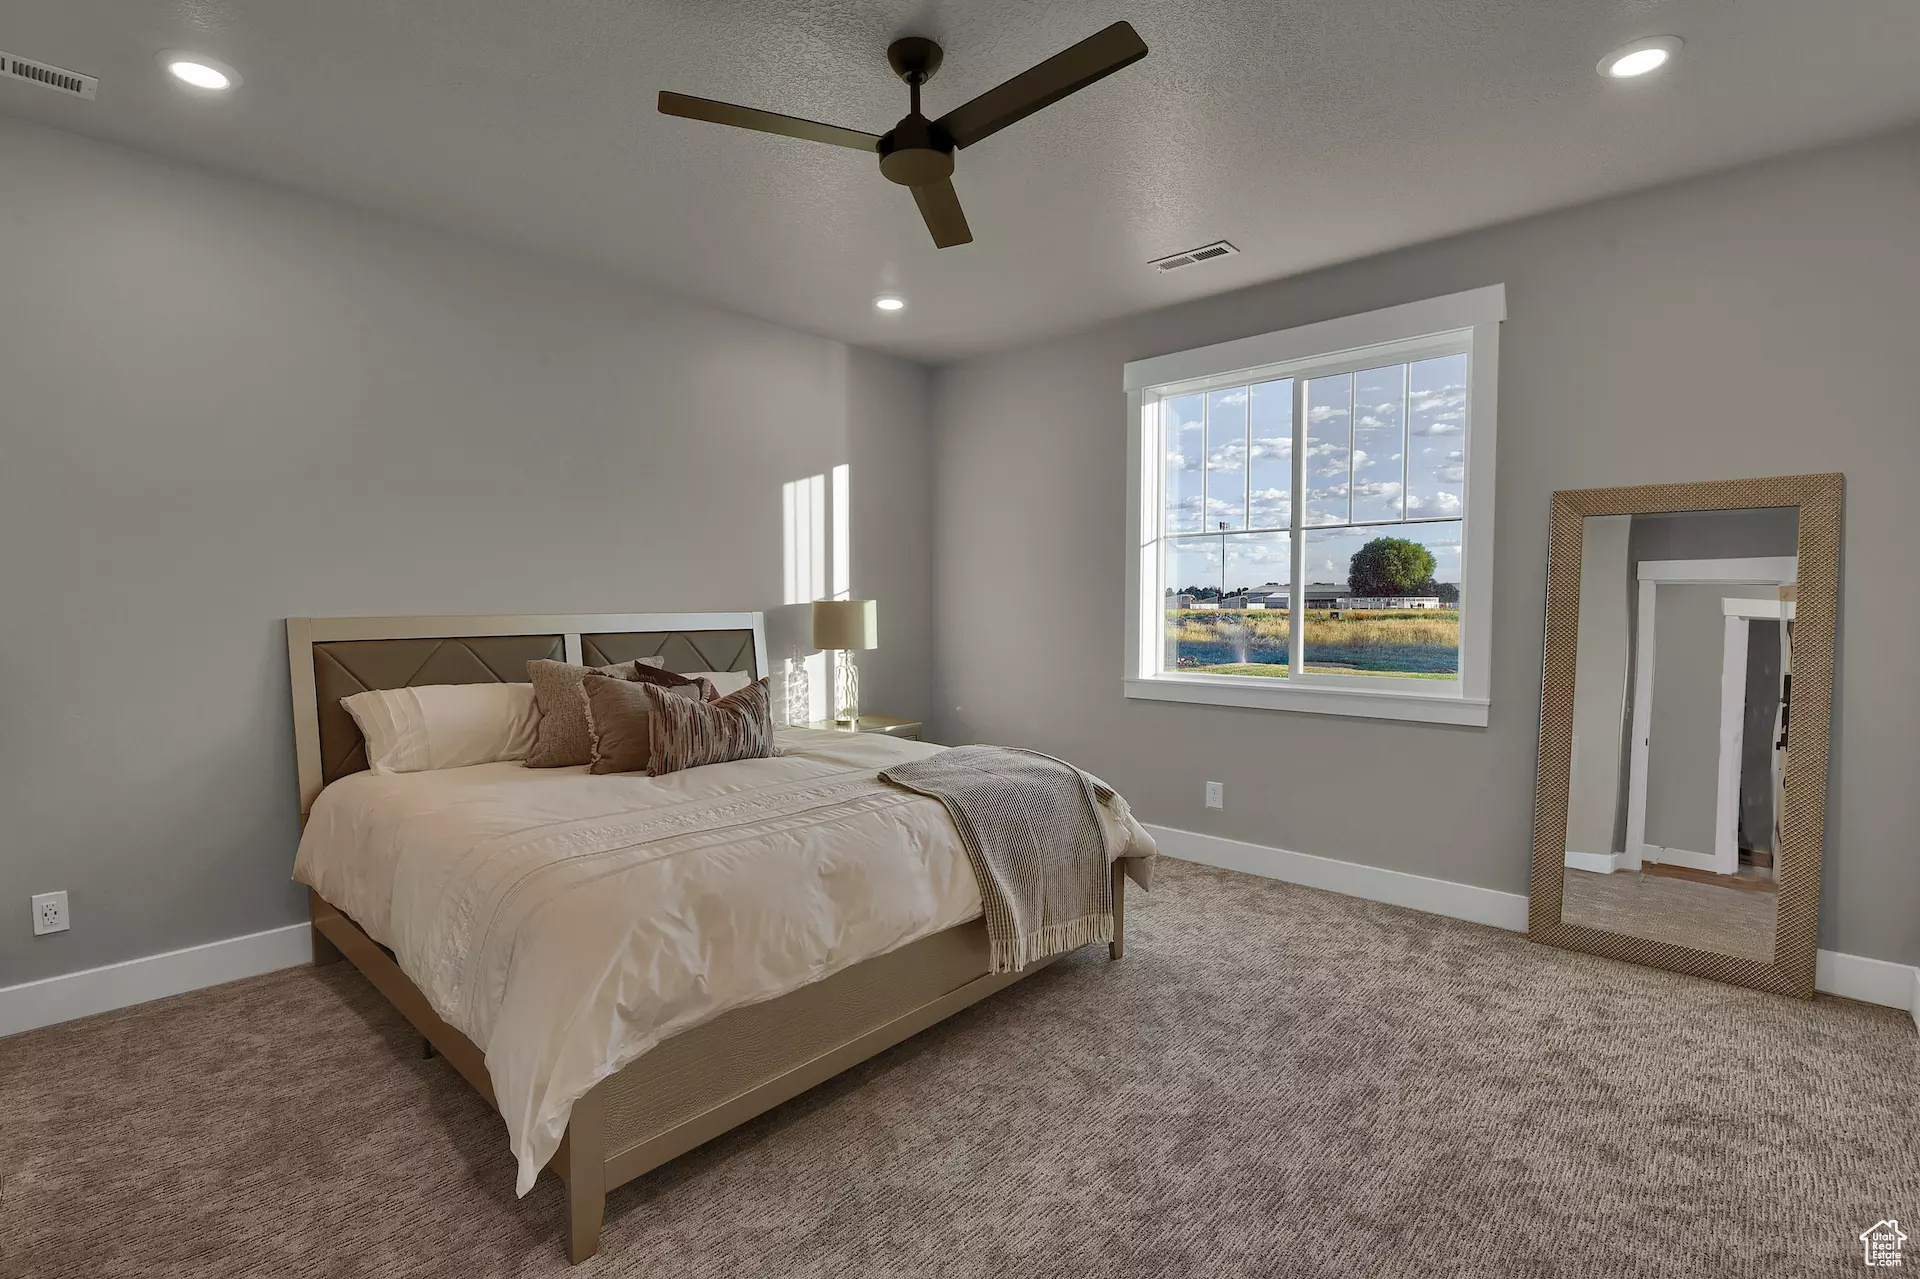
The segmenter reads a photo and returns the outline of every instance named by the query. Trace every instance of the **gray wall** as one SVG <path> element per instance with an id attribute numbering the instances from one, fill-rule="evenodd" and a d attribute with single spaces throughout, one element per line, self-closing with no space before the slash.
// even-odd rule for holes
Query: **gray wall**
<path id="1" fill-rule="evenodd" d="M 1648 724 L 1649 736 L 1645 829 L 1647 844 L 1712 857 L 1716 848 L 1721 702 L 1725 629 L 1722 601 L 1729 598 L 1777 599 L 1777 587 L 1730 584 L 1667 584 L 1656 587 L 1654 680 Z"/>
<path id="2" fill-rule="evenodd" d="M 1018 741 L 1071 756 L 1125 790 L 1145 820 L 1514 892 L 1527 891 L 1549 503 L 1553 489 L 1825 471 L 1847 472 L 1847 519 L 1821 944 L 1903 963 L 1920 962 L 1920 788 L 1913 785 L 1920 703 L 1909 638 L 1920 633 L 1920 591 L 1912 590 L 1913 496 L 1920 472 L 1920 136 L 1907 131 L 1536 218 L 1152 313 L 942 370 L 936 380 L 936 732 L 944 739 Z M 1121 694 L 1126 446 L 1123 362 L 1496 282 L 1506 283 L 1510 315 L 1503 334 L 1491 721 L 1485 730 L 1126 700 Z M 1226 783 L 1226 811 L 1204 810 L 1202 782 Z"/>
<path id="3" fill-rule="evenodd" d="M 919 366 L 281 191 L 46 130 L 0 120 L 0 268 L 8 303 L 0 312 L 0 548 L 5 600 L 0 635 L 0 985 L 282 925 L 304 917 L 288 875 L 298 822 L 282 619 L 290 615 L 754 609 L 782 604 L 781 484 L 847 461 L 853 470 L 854 589 L 882 599 L 885 647 L 864 657 L 866 704 L 916 718 L 927 710 L 929 655 L 929 375 Z M 27 896 L 61 887 L 71 892 L 72 932 L 32 938 Z"/>
<path id="4" fill-rule="evenodd" d="M 1631 630 L 1629 609 L 1630 581 L 1627 559 L 1633 515 L 1586 516 L 1583 522 L 1567 824 L 1565 846 L 1571 851 L 1605 855 L 1621 851 L 1622 785 Z"/>
<path id="5" fill-rule="evenodd" d="M 1629 577 L 1637 583 L 1638 565 L 1642 560 L 1709 559 L 1789 556 L 1797 554 L 1798 514 L 1796 507 L 1725 511 L 1693 511 L 1633 515 L 1629 547 Z"/>

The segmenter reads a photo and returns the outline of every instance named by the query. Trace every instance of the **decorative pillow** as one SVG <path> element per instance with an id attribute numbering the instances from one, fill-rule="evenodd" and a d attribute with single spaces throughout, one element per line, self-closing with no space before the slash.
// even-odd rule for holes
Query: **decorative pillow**
<path id="1" fill-rule="evenodd" d="M 752 681 L 752 677 L 747 672 L 733 671 L 701 671 L 688 673 L 693 677 L 704 678 L 713 685 L 719 696 L 724 697 L 746 688 Z"/>
<path id="2" fill-rule="evenodd" d="M 492 682 L 365 691 L 340 700 L 359 727 L 366 742 L 369 764 L 374 772 L 395 773 L 455 768 L 503 760 L 525 759 L 534 744 L 537 713 L 533 689 L 527 684 Z"/>
<path id="3" fill-rule="evenodd" d="M 539 714 L 534 745 L 527 755 L 528 767 L 541 768 L 585 765 L 591 761 L 592 742 L 582 701 L 581 682 L 587 675 L 595 673 L 623 680 L 638 680 L 639 672 L 663 661 L 659 658 L 646 658 L 594 668 L 542 658 L 527 662 L 527 670 Z"/>
<path id="4" fill-rule="evenodd" d="M 582 707 L 592 741 L 590 770 L 594 775 L 648 770 L 651 754 L 653 707 L 648 690 L 677 701 L 701 702 L 711 693 L 711 686 L 702 681 L 688 680 L 678 684 L 637 682 L 589 673 L 582 681 Z"/>
<path id="5" fill-rule="evenodd" d="M 735 693 L 709 702 L 673 696 L 670 691 L 647 685 L 644 690 L 654 710 L 649 774 L 658 776 L 708 764 L 769 757 L 776 755 L 767 680 L 762 679 Z"/>
<path id="6" fill-rule="evenodd" d="M 658 664 L 664 659 L 645 659 L 653 664 L 639 667 L 634 677 L 640 683 L 672 688 L 684 688 L 699 687 L 701 700 L 714 700 L 719 696 L 712 683 L 699 673 L 681 674 L 666 669 Z"/>

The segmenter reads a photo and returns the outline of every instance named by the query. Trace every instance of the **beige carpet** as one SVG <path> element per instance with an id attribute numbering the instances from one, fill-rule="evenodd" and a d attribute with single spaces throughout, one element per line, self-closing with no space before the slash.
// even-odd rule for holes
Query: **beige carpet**
<path id="1" fill-rule="evenodd" d="M 1774 951 L 1777 894 L 1626 870 L 1606 874 L 1570 869 L 1564 871 L 1562 921 L 1648 939 L 1669 942 L 1726 955 L 1770 962 Z"/>
<path id="2" fill-rule="evenodd" d="M 1863 1274 L 1855 1234 L 1886 1216 L 1920 1224 L 1920 1045 L 1906 1014 L 1824 998 L 1810 1005 L 1537 946 L 1508 933 L 1175 862 L 1157 893 L 1132 899 L 1129 958 L 1113 965 L 1094 947 L 611 1196 L 603 1254 L 574 1272 L 563 1262 L 556 1181 L 517 1201 L 498 1122 L 441 1060 L 420 1061 L 411 1032 L 348 965 L 297 969 L 0 1042 L 0 1274 L 8 1276 L 790 1276 L 1404 1276 L 1757 1277 Z"/>

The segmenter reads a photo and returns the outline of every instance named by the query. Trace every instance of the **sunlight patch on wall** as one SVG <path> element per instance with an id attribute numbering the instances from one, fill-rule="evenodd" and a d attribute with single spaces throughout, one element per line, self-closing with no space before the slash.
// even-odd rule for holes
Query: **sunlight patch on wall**
<path id="1" fill-rule="evenodd" d="M 777 717 L 789 724 L 811 722 L 829 717 L 832 693 L 830 669 L 824 653 L 810 650 L 810 624 L 801 606 L 819 599 L 851 599 L 851 467 L 841 463 L 826 473 L 786 482 L 782 490 L 784 591 L 783 603 L 789 606 L 794 639 L 779 662 L 780 687 L 773 690 Z"/>

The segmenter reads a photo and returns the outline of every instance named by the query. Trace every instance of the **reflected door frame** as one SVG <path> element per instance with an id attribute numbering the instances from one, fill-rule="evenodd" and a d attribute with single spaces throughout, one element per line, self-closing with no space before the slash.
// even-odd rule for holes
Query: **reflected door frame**
<path id="1" fill-rule="evenodd" d="M 1750 599 L 1729 597 L 1722 600 L 1724 627 L 1716 817 L 1716 861 L 1738 871 L 1738 834 L 1746 729 L 1748 663 L 1752 621 L 1777 621 L 1779 625 L 1781 683 L 1776 686 L 1772 737 L 1779 742 L 1786 675 L 1790 668 L 1788 623 L 1793 619 L 1793 603 L 1782 599 Z M 1770 748 L 1770 791 L 1777 797 L 1780 778 L 1780 750 L 1777 744 Z M 1778 848 L 1777 810 L 1767 852 L 1774 855 Z"/>
<path id="2" fill-rule="evenodd" d="M 1654 629 L 1659 585 L 1791 585 L 1797 580 L 1797 556 L 1684 560 L 1646 560 L 1637 564 L 1638 604 L 1634 654 L 1634 695 L 1627 824 L 1624 870 L 1638 871 L 1646 861 L 1679 865 L 1728 875 L 1737 871 L 1737 840 L 1716 839 L 1716 849 L 1707 855 L 1652 846 L 1645 842 L 1647 775 L 1650 759 L 1650 722 L 1656 654 Z M 1725 803 L 1725 740 L 1723 727 L 1720 793 L 1716 803 Z M 1727 693 L 1723 671 L 1722 726 L 1725 722 Z"/>

